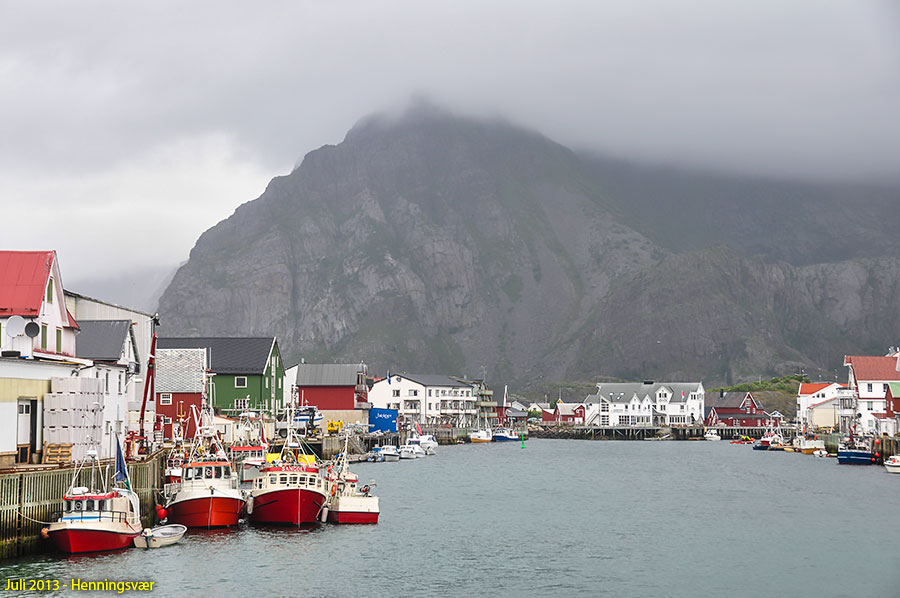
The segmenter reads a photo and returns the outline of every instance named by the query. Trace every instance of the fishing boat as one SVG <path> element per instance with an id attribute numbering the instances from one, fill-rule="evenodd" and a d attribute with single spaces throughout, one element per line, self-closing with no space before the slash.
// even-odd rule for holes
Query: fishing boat
<path id="1" fill-rule="evenodd" d="M 89 449 L 85 457 L 76 468 L 70 485 L 63 497 L 63 511 L 58 520 L 42 530 L 42 535 L 50 538 L 60 551 L 71 553 L 96 552 L 122 549 L 131 546 L 133 539 L 141 533 L 140 502 L 136 493 L 132 492 L 121 444 L 116 436 L 117 452 L 115 473 L 110 485 L 100 469 L 96 448 Z M 76 485 L 79 479 L 83 480 L 88 477 L 90 481 L 88 486 Z"/>
<path id="2" fill-rule="evenodd" d="M 473 443 L 488 443 L 492 442 L 492 431 L 489 429 L 479 429 L 481 430 L 470 431 L 470 441 Z"/>
<path id="3" fill-rule="evenodd" d="M 384 456 L 381 452 L 381 447 L 374 447 L 366 454 L 366 461 L 376 463 L 384 461 Z"/>
<path id="4" fill-rule="evenodd" d="M 784 444 L 784 439 L 782 435 L 777 432 L 771 431 L 768 431 L 757 441 L 752 446 L 753 450 L 779 450 L 783 448 Z"/>
<path id="5" fill-rule="evenodd" d="M 809 438 L 802 436 L 798 436 L 793 440 L 792 445 L 796 450 L 804 454 L 813 454 L 818 450 L 825 450 L 825 441 L 817 438 Z"/>
<path id="6" fill-rule="evenodd" d="M 392 445 L 383 445 L 380 447 L 378 447 L 383 458 L 387 462 L 394 462 L 399 460 L 400 458 L 399 452 L 397 447 Z"/>
<path id="7" fill-rule="evenodd" d="M 171 524 L 150 529 L 150 528 L 144 529 L 141 534 L 135 537 L 133 541 L 135 547 L 148 549 L 153 548 L 158 548 L 174 544 L 180 540 L 187 530 L 186 526 L 179 524 Z"/>
<path id="8" fill-rule="evenodd" d="M 720 441 L 721 439 L 717 431 L 713 429 L 708 429 L 704 435 L 704 439 L 708 441 Z"/>
<path id="9" fill-rule="evenodd" d="M 900 473 L 900 455 L 893 455 L 884 461 L 884 466 L 887 472 L 890 473 L 896 474 Z"/>
<path id="10" fill-rule="evenodd" d="M 360 487 L 357 475 L 349 471 L 347 457 L 347 452 L 349 439 L 346 437 L 344 450 L 326 469 L 323 476 L 328 489 L 326 501 L 319 518 L 326 522 L 344 524 L 351 523 L 372 524 L 377 523 L 380 511 L 378 497 L 371 494 L 375 486 L 374 480 Z"/>
<path id="11" fill-rule="evenodd" d="M 265 436 L 262 414 L 258 415 L 254 412 L 244 412 L 239 415 L 239 421 L 235 429 L 235 439 L 229 449 L 229 457 L 241 484 L 257 479 L 261 468 L 266 462 L 266 456 L 268 449 L 268 443 Z"/>
<path id="12" fill-rule="evenodd" d="M 496 442 L 514 442 L 519 440 L 518 436 L 513 429 L 506 427 L 495 429 L 492 433 L 492 440 Z"/>
<path id="13" fill-rule="evenodd" d="M 213 420 L 212 410 L 205 402 L 200 410 L 191 406 L 195 424 L 195 437 L 191 447 L 191 453 L 182 468 L 181 482 L 165 485 L 166 508 L 170 522 L 187 526 L 207 528 L 235 526 L 245 508 L 245 500 L 239 486 L 239 479 L 219 439 Z"/>
<path id="14" fill-rule="evenodd" d="M 326 485 L 313 456 L 306 453 L 298 439 L 294 435 L 294 429 L 289 426 L 287 439 L 274 461 L 269 462 L 261 468 L 259 478 L 253 481 L 247 508 L 249 519 L 255 523 L 283 525 L 298 525 L 317 522 L 321 511 L 326 502 Z M 293 405 L 288 409 L 289 421 L 293 420 Z"/>
<path id="15" fill-rule="evenodd" d="M 839 464 L 862 465 L 871 465 L 876 461 L 873 453 L 869 447 L 862 441 L 850 439 L 848 442 L 839 444 L 837 455 L 837 461 Z"/>

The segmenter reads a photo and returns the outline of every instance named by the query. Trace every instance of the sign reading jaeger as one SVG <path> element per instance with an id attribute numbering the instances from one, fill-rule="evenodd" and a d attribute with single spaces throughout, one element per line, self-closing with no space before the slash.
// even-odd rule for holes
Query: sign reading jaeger
<path id="1" fill-rule="evenodd" d="M 375 431 L 390 432 L 397 433 L 397 410 L 388 409 L 372 408 L 369 412 L 370 431 Z"/>

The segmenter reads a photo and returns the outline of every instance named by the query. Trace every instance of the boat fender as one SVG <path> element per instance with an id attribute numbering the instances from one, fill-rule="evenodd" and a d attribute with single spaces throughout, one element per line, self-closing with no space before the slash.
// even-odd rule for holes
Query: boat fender
<path id="1" fill-rule="evenodd" d="M 44 527 L 40 529 L 40 534 L 42 538 L 47 539 L 50 537 L 49 534 L 49 529 L 48 527 Z"/>
<path id="2" fill-rule="evenodd" d="M 320 519 L 321 522 L 326 522 L 328 517 L 329 508 L 327 506 L 322 508 Z"/>
<path id="3" fill-rule="evenodd" d="M 254 496 L 249 496 L 247 499 L 245 504 L 246 512 L 249 515 L 253 513 Z"/>

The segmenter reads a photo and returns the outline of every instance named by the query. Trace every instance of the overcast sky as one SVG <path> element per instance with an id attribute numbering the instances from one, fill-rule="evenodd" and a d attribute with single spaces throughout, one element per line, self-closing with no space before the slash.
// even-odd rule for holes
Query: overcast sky
<path id="1" fill-rule="evenodd" d="M 143 266 L 183 262 L 200 233 L 231 214 L 237 206 L 260 195 L 271 177 L 287 173 L 307 151 L 340 141 L 354 122 L 371 113 L 402 106 L 416 93 L 463 114 L 502 115 L 572 147 L 595 149 L 625 157 L 790 176 L 900 180 L 900 2 L 857 0 L 607 0 L 534 2 L 471 0 L 326 1 L 312 2 L 10 2 L 0 0 L 0 189 L 3 249 L 57 249 L 67 284 Z"/>

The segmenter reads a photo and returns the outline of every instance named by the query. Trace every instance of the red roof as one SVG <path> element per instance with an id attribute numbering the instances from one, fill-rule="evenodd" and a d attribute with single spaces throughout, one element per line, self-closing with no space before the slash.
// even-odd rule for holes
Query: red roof
<path id="1" fill-rule="evenodd" d="M 811 395 L 816 393 L 828 387 L 834 383 L 802 383 L 799 388 L 798 395 Z"/>
<path id="2" fill-rule="evenodd" d="M 33 317 L 39 315 L 52 265 L 55 255 L 55 251 L 0 251 L 0 316 L 9 316 L 16 315 Z M 71 325 L 75 325 L 70 315 Z"/>
<path id="3" fill-rule="evenodd" d="M 887 380 L 900 381 L 900 372 L 897 371 L 897 357 L 869 356 L 845 356 L 844 364 L 852 366 L 856 381 L 877 380 L 875 381 Z"/>

